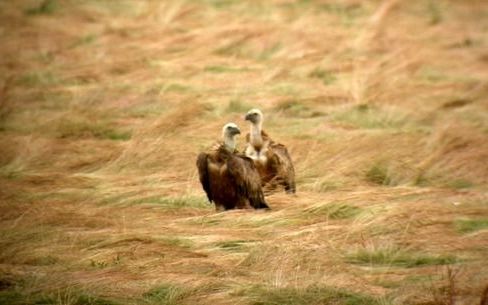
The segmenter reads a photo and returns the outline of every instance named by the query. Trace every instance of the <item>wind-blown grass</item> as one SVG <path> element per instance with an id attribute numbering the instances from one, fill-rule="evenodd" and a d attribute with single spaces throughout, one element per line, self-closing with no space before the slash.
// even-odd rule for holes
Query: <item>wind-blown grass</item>
<path id="1" fill-rule="evenodd" d="M 94 1 L 20 0 L 0 2 L 1 34 L 0 73 L 0 304 L 125 304 L 146 305 L 169 304 L 387 304 L 391 295 L 392 304 L 434 304 L 431 292 L 448 291 L 440 273 L 448 266 L 461 269 L 450 298 L 465 304 L 478 304 L 487 268 L 485 263 L 487 159 L 486 62 L 487 2 L 414 0 L 410 1 L 240 1 L 236 0 Z M 221 139 L 222 125 L 235 121 L 244 133 L 250 126 L 242 117 L 250 108 L 261 108 L 265 118 L 263 126 L 274 142 L 285 144 L 295 165 L 297 194 L 265 193 L 270 211 L 242 210 L 220 212 L 206 199 L 195 163 L 197 155 Z M 237 138 L 239 152 L 245 147 L 244 134 Z M 392 243 L 397 246 L 367 247 Z M 418 275 L 427 280 L 408 280 Z"/>

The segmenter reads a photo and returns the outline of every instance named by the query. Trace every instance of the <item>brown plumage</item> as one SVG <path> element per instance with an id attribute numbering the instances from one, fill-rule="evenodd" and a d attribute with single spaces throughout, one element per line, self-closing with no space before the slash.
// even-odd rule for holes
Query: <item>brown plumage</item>
<path id="1" fill-rule="evenodd" d="M 486 286 L 482 294 L 480 302 L 480 305 L 488 305 L 488 286 Z"/>
<path id="2" fill-rule="evenodd" d="M 295 178 L 295 173 L 293 163 L 287 149 L 284 145 L 274 142 L 262 129 L 263 114 L 257 109 L 251 109 L 246 115 L 245 119 L 251 122 L 251 132 L 246 135 L 247 146 L 245 151 L 245 155 L 253 160 L 260 175 L 264 186 L 268 189 L 273 189 L 279 185 L 283 186 L 287 193 L 296 193 Z"/>
<path id="3" fill-rule="evenodd" d="M 252 160 L 243 155 L 236 153 L 234 136 L 240 132 L 236 125 L 231 123 L 224 126 L 223 132 L 224 136 L 224 140 L 222 144 L 208 153 L 200 153 L 196 163 L 199 173 L 200 181 L 209 201 L 214 202 L 217 210 L 227 210 L 236 208 L 241 209 L 254 207 L 255 209 L 264 208 L 269 208 L 265 201 L 261 186 L 261 179 Z"/>

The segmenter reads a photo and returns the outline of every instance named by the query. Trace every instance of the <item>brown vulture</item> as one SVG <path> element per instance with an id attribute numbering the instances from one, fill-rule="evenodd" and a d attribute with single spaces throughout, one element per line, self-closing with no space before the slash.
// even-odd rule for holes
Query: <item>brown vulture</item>
<path id="1" fill-rule="evenodd" d="M 265 208 L 269 208 L 265 201 L 261 186 L 261 180 L 253 161 L 245 156 L 237 152 L 235 136 L 241 132 L 235 123 L 228 123 L 223 128 L 223 142 L 208 153 L 203 152 L 198 155 L 196 164 L 198 169 L 200 182 L 210 202 L 214 202 L 217 210 L 242 209 L 252 207 L 256 209 Z"/>
<path id="2" fill-rule="evenodd" d="M 287 193 L 294 193 L 296 192 L 294 167 L 290 156 L 287 149 L 284 145 L 275 142 L 262 130 L 263 118 L 262 112 L 258 109 L 252 109 L 246 114 L 245 119 L 251 123 L 250 133 L 246 135 L 247 146 L 245 151 L 245 155 L 252 159 L 258 170 L 264 187 L 271 190 L 275 188 L 279 185 L 283 186 Z"/>

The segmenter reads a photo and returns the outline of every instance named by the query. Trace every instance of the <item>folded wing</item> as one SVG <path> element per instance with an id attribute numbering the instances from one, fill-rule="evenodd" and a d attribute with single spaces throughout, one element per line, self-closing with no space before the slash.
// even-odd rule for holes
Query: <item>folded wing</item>
<path id="1" fill-rule="evenodd" d="M 264 195 L 261 188 L 261 179 L 251 158 L 239 155 L 233 155 L 227 162 L 227 168 L 231 177 L 233 178 L 239 195 L 248 198 L 251 206 L 257 209 L 262 208 L 268 208 L 268 207 L 264 199 Z"/>

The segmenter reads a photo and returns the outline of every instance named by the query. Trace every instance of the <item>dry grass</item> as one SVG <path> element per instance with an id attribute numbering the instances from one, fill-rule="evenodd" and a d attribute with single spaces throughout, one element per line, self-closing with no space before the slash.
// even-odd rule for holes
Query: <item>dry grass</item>
<path id="1" fill-rule="evenodd" d="M 488 41 L 486 37 L 488 5 L 482 1 L 237 1 L 228 0 L 108 1 L 25 0 L 0 2 L 0 184 L 0 304 L 457 304 L 478 304 L 488 281 L 487 185 L 488 181 Z M 219 138 L 221 125 L 231 120 L 248 129 L 241 116 L 250 108 L 260 107 L 266 115 L 266 130 L 278 141 L 287 145 L 296 164 L 298 194 L 291 196 L 279 193 L 268 196 L 271 211 L 232 211 L 218 214 L 207 202 L 199 184 L 194 163 L 197 154 Z"/>

